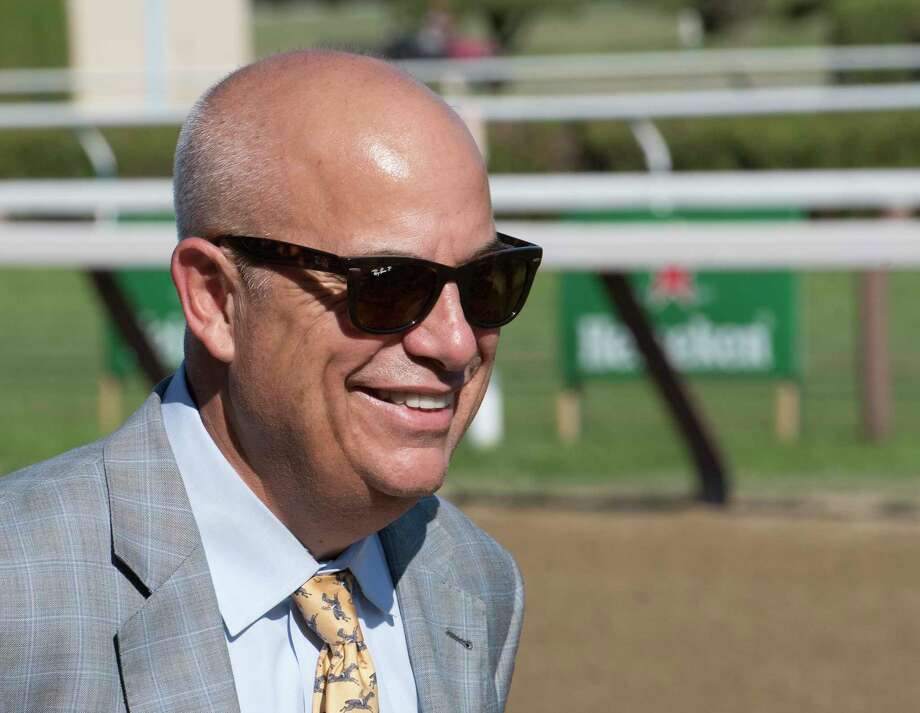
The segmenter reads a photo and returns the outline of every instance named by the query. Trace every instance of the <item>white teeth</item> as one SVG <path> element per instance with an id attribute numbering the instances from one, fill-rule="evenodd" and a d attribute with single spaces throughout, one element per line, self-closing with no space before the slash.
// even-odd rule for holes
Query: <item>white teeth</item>
<path id="1" fill-rule="evenodd" d="M 376 392 L 380 399 L 385 400 L 400 405 L 404 404 L 409 407 L 425 410 L 436 410 L 450 407 L 453 403 L 454 399 L 454 394 L 450 393 L 438 395 L 414 393 L 410 392 L 380 390 Z"/>
<path id="2" fill-rule="evenodd" d="M 443 398 L 429 395 L 424 395 L 419 397 L 419 408 L 428 409 L 434 409 L 443 408 Z"/>

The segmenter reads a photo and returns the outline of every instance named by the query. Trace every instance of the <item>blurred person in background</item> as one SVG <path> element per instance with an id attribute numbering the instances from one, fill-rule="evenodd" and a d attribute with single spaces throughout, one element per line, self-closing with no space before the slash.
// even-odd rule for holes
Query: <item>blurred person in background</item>
<path id="1" fill-rule="evenodd" d="M 393 59 L 468 59 L 491 56 L 496 53 L 494 47 L 489 43 L 475 37 L 461 33 L 457 28 L 457 22 L 453 13 L 446 3 L 434 2 L 428 6 L 415 33 L 400 35 L 391 40 L 383 50 L 384 56 Z"/>
<path id="2" fill-rule="evenodd" d="M 205 94 L 185 121 L 177 148 L 174 181 L 179 242 L 172 257 L 172 274 L 187 321 L 184 365 L 160 386 L 120 430 L 100 441 L 1 479 L 0 562 L 3 572 L 0 710 L 286 712 L 349 711 L 495 713 L 505 708 L 522 621 L 524 585 L 512 557 L 450 505 L 432 495 L 442 484 L 450 457 L 484 396 L 502 327 L 520 311 L 540 260 L 540 248 L 495 232 L 484 162 L 462 121 L 429 90 L 378 60 L 336 52 L 295 52 L 266 59 L 237 71 Z"/>

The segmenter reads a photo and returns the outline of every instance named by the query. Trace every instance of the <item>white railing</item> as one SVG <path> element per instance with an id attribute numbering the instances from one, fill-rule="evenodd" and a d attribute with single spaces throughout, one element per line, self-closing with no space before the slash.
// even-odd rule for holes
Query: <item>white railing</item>
<path id="1" fill-rule="evenodd" d="M 720 223 L 589 224 L 550 222 L 501 222 L 500 227 L 545 244 L 547 267 L 572 269 L 631 268 L 676 263 L 700 267 L 871 268 L 881 266 L 912 267 L 920 266 L 920 235 L 917 222 L 884 218 L 872 220 Z M 511 176 L 492 177 L 494 207 L 498 216 L 634 209 L 658 211 L 686 208 L 778 208 L 897 211 L 920 206 L 920 170 L 860 170 L 856 171 L 800 171 Z M 565 120 L 624 120 L 632 122 L 666 118 L 920 109 L 920 83 L 899 84 L 758 88 L 556 96 L 462 96 L 448 99 L 462 105 L 463 113 L 487 122 Z M 481 81 L 533 77 L 560 78 L 583 62 L 599 66 L 609 61 L 608 72 L 685 73 L 920 68 L 920 47 L 834 49 L 792 48 L 779 50 L 655 53 L 616 58 L 517 58 L 461 62 L 467 70 L 479 67 Z M 0 222 L 0 264 L 94 266 L 164 264 L 175 241 L 173 225 L 118 225 L 105 221 L 97 223 Z M 17 181 L 0 183 L 0 213 L 30 217 L 107 216 L 135 212 L 168 212 L 173 207 L 169 180 L 96 180 L 88 181 Z M 108 127 L 179 125 L 188 108 L 88 107 L 59 103 L 0 104 L 0 128 L 70 128 L 85 133 Z M 0 92 L 5 85 L 12 75 L 0 72 Z M 46 74 L 44 87 L 47 91 L 55 75 Z M 431 72 L 447 65 L 431 64 Z"/>
<path id="2" fill-rule="evenodd" d="M 456 104 L 488 122 L 507 122 L 665 119 L 675 118 L 853 112 L 920 109 L 920 83 L 836 86 L 784 87 L 654 92 L 635 92 L 611 94 L 477 96 L 445 97 L 448 102 Z"/>
<path id="3" fill-rule="evenodd" d="M 461 78 L 467 82 L 537 81 L 707 77 L 770 74 L 806 74 L 839 72 L 912 70 L 920 68 L 920 45 L 882 45 L 877 46 L 823 47 L 784 47 L 752 49 L 720 49 L 594 54 L 480 58 L 465 60 L 412 60 L 402 63 L 406 70 L 422 81 L 437 82 L 450 78 Z"/>
<path id="4" fill-rule="evenodd" d="M 853 169 L 837 170 L 642 173 L 502 174 L 490 176 L 494 210 L 497 215 L 532 214 L 548 215 L 582 211 L 625 210 L 732 209 L 787 208 L 806 210 L 886 210 L 920 208 L 920 169 Z M 90 216 L 102 214 L 172 212 L 172 184 L 170 179 L 85 179 L 81 180 L 22 180 L 0 181 L 0 214 L 40 217 Z"/>
<path id="5" fill-rule="evenodd" d="M 421 81 L 436 83 L 458 79 L 468 83 L 529 81 L 527 82 L 626 79 L 725 77 L 765 75 L 830 73 L 862 71 L 899 71 L 920 69 L 920 45 L 881 45 L 875 46 L 819 47 L 780 47 L 753 49 L 720 49 L 590 54 L 539 55 L 507 57 L 492 57 L 456 60 L 408 60 L 398 63 Z M 0 94 L 69 93 L 82 86 L 104 86 L 109 90 L 142 91 L 148 76 L 143 72 L 83 71 L 62 69 L 0 69 Z M 218 80 L 226 72 L 227 68 L 215 68 L 209 71 L 173 73 L 166 76 L 171 84 L 196 86 Z"/>
<path id="6" fill-rule="evenodd" d="M 499 220 L 499 228 L 543 244 L 549 269 L 629 269 L 677 264 L 701 268 L 863 269 L 887 266 L 903 268 L 920 266 L 920 222 L 882 217 L 875 219 L 693 223 L 663 222 L 645 224 Z M 577 211 L 764 208 L 908 210 L 920 206 L 920 170 L 880 170 L 681 173 L 660 175 L 638 174 L 497 175 L 491 178 L 494 208 L 499 218 L 525 214 L 563 214 Z M 10 265 L 103 267 L 165 265 L 176 239 L 174 224 L 45 223 L 33 219 L 172 211 L 172 192 L 170 180 L 99 180 L 0 181 L 0 213 L 34 220 L 0 223 L 0 264 Z"/>
<path id="7" fill-rule="evenodd" d="M 817 270 L 833 269 L 920 268 L 920 220 L 873 220 L 683 223 L 596 223 L 525 221 L 499 221 L 498 229 L 543 245 L 545 268 L 589 271 L 642 269 L 676 265 L 701 269 L 762 269 L 783 268 Z M 0 266 L 94 268 L 143 267 L 165 267 L 177 239 L 172 224 L 144 224 L 15 222 L 0 225 Z"/>
<path id="8" fill-rule="evenodd" d="M 488 122 L 508 122 L 659 119 L 674 118 L 907 110 L 920 108 L 920 82 L 876 85 L 791 87 L 706 90 L 672 92 L 562 95 L 446 96 L 447 101 L 461 109 L 465 116 L 472 116 Z M 182 124 L 188 107 L 178 107 L 80 106 L 64 102 L 0 103 L 0 129 L 27 129 L 141 127 Z"/>

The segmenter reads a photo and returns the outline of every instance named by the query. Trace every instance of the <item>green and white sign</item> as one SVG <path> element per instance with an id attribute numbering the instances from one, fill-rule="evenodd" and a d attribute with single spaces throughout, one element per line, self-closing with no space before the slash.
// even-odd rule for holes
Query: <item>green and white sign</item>
<path id="1" fill-rule="evenodd" d="M 798 276 L 788 271 L 754 272 L 697 272 L 675 265 L 656 271 L 631 274 L 631 284 L 673 366 L 685 374 L 729 376 L 797 380 L 800 374 L 799 299 Z M 573 386 L 588 378 L 627 378 L 641 374 L 644 365 L 629 330 L 619 319 L 599 278 L 589 274 L 566 274 L 561 277 L 559 330 L 563 372 L 566 382 Z M 605 222 L 615 231 L 617 223 L 684 222 L 768 222 L 801 220 L 800 212 L 788 209 L 760 210 L 706 210 L 678 211 L 665 215 L 639 211 L 577 214 L 569 217 L 575 222 Z"/>
<path id="2" fill-rule="evenodd" d="M 695 374 L 796 379 L 800 371 L 797 277 L 789 272 L 695 272 L 672 266 L 659 271 L 634 274 L 630 279 L 637 297 L 651 319 L 659 340 L 675 367 L 683 373 Z M 561 347 L 564 376 L 571 386 L 589 378 L 620 378 L 638 375 L 642 370 L 642 361 L 629 330 L 617 317 L 600 279 L 589 274 L 565 274 L 561 281 Z"/>
<path id="3" fill-rule="evenodd" d="M 156 269 L 139 269 L 135 270 L 119 270 L 114 274 L 114 278 L 133 308 L 140 327 L 147 336 L 152 347 L 167 368 L 176 368 L 183 359 L 183 341 L 185 326 L 184 316 L 168 270 Z M 108 371 L 117 377 L 124 377 L 136 368 L 136 359 L 133 351 L 117 332 L 114 326 L 108 321 L 106 328 L 106 361 Z"/>

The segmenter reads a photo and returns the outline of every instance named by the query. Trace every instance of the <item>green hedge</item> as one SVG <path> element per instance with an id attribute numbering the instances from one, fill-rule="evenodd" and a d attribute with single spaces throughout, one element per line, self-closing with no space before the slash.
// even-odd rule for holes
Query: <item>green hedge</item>
<path id="1" fill-rule="evenodd" d="M 657 123 L 672 152 L 675 170 L 702 170 L 885 167 L 920 166 L 920 112 L 895 112 L 813 116 L 672 120 Z M 645 170 L 643 157 L 628 129 L 622 124 L 599 122 L 582 124 L 527 124 L 492 127 L 489 133 L 491 170 L 498 172 L 536 172 L 582 170 L 606 171 Z"/>
<path id="2" fill-rule="evenodd" d="M 5 68 L 21 67 L 26 68 L 67 66 L 69 62 L 67 20 L 64 0 L 0 0 L 0 67 Z"/>

